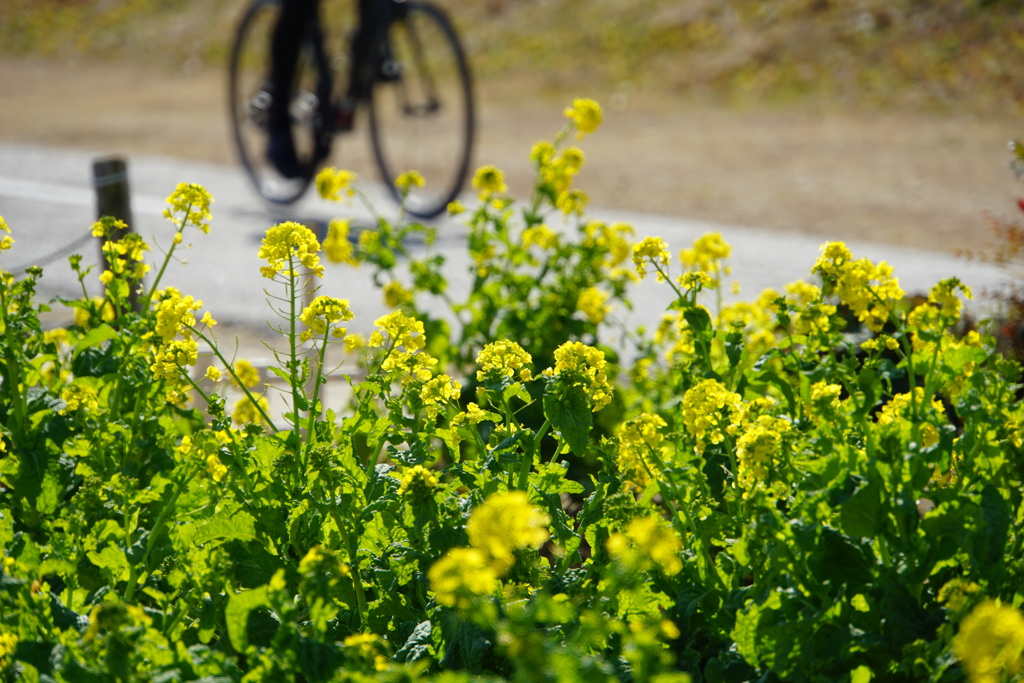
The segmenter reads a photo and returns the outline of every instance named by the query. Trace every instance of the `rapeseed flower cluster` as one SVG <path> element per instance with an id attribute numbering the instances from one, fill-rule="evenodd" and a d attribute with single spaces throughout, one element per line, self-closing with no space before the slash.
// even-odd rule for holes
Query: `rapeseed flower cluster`
<path id="1" fill-rule="evenodd" d="M 472 512 L 466 528 L 471 546 L 482 551 L 500 575 L 515 562 L 515 551 L 521 549 L 538 548 L 546 542 L 550 536 L 547 526 L 550 521 L 548 515 L 533 505 L 523 490 L 493 494 Z"/>
<path id="2" fill-rule="evenodd" d="M 932 287 L 926 301 L 914 307 L 907 317 L 907 324 L 910 329 L 915 350 L 924 350 L 932 340 L 936 339 L 940 333 L 954 325 L 960 320 L 962 309 L 962 302 L 958 293 L 968 300 L 973 298 L 972 291 L 957 278 L 949 278 L 939 282 Z"/>
<path id="3" fill-rule="evenodd" d="M 419 399 L 423 406 L 428 417 L 435 418 L 438 414 L 441 408 L 450 402 L 459 400 L 461 393 L 461 383 L 445 374 L 440 374 L 425 381 L 419 389 Z"/>
<path id="4" fill-rule="evenodd" d="M 421 465 L 416 465 L 402 472 L 398 494 L 406 497 L 415 502 L 421 501 L 430 497 L 438 484 L 438 480 L 433 471 Z"/>
<path id="5" fill-rule="evenodd" d="M 883 405 L 876 418 L 876 423 L 880 426 L 891 426 L 896 428 L 905 438 L 909 438 L 913 420 L 921 421 L 927 419 L 921 426 L 920 443 L 926 448 L 935 445 L 939 439 L 939 433 L 934 421 L 945 421 L 945 409 L 941 401 L 933 395 L 930 401 L 930 411 L 924 406 L 925 396 L 923 387 L 914 387 L 911 393 L 895 394 L 889 402 Z"/>
<path id="6" fill-rule="evenodd" d="M 577 147 L 570 147 L 558 153 L 554 144 L 546 141 L 535 143 L 529 158 L 536 163 L 538 183 L 545 193 L 556 198 L 556 205 L 559 198 L 571 191 L 572 181 L 581 169 L 585 161 L 585 154 Z"/>
<path id="7" fill-rule="evenodd" d="M 658 273 L 660 282 L 669 263 L 670 255 L 667 245 L 661 238 L 648 236 L 633 247 L 633 261 L 638 275 L 642 280 L 647 273 L 647 265 L 649 261 Z"/>
<path id="8" fill-rule="evenodd" d="M 14 239 L 10 237 L 11 231 L 7 223 L 4 218 L 0 215 L 0 232 L 5 233 L 0 236 L 0 252 L 6 251 L 12 248 L 14 243 Z"/>
<path id="9" fill-rule="evenodd" d="M 609 271 L 609 277 L 613 279 L 626 278 L 630 280 L 635 280 L 635 274 L 630 270 L 621 268 L 622 264 L 626 262 L 634 252 L 631 239 L 635 231 L 632 225 L 622 222 L 617 222 L 610 225 L 600 221 L 590 221 L 583 227 L 584 235 L 582 246 L 588 249 L 596 249 L 604 255 L 602 267 Z"/>
<path id="10" fill-rule="evenodd" d="M 413 293 L 396 280 L 392 280 L 383 286 L 382 291 L 385 305 L 389 308 L 398 308 L 404 305 L 413 303 L 414 299 Z"/>
<path id="11" fill-rule="evenodd" d="M 421 188 L 425 186 L 426 182 L 422 174 L 414 170 L 409 170 L 398 175 L 395 181 L 395 186 L 404 197 L 413 188 Z"/>
<path id="12" fill-rule="evenodd" d="M 591 99 L 575 98 L 571 107 L 567 107 L 563 112 L 565 117 L 569 119 L 577 131 L 577 137 L 581 138 L 597 130 L 603 119 L 603 113 L 599 104 Z"/>
<path id="13" fill-rule="evenodd" d="M 296 222 L 288 221 L 269 228 L 262 242 L 258 256 L 266 261 L 267 265 L 261 267 L 260 272 L 264 277 L 272 279 L 279 275 L 286 277 L 299 277 L 298 265 L 302 266 L 310 273 L 319 277 L 323 276 L 324 267 L 319 258 L 320 245 L 313 232 L 308 227 Z"/>
<path id="14" fill-rule="evenodd" d="M 807 336 L 807 346 L 815 350 L 830 343 L 825 337 L 831 330 L 833 317 L 837 311 L 837 306 L 824 302 L 821 288 L 801 280 L 790 283 L 785 286 L 786 293 L 785 300 L 790 309 L 791 334 Z"/>
<path id="15" fill-rule="evenodd" d="M 179 374 L 184 368 L 195 364 L 198 358 L 198 346 L 195 339 L 189 338 L 172 340 L 159 347 L 155 352 L 153 362 L 150 367 L 152 373 L 156 378 L 171 380 L 180 378 Z"/>
<path id="16" fill-rule="evenodd" d="M 588 398 L 593 412 L 597 412 L 611 402 L 613 390 L 605 372 L 606 362 L 604 353 L 598 349 L 576 341 L 570 341 L 561 345 L 554 351 L 555 367 L 544 370 L 542 374 L 565 387 L 580 387 Z"/>
<path id="17" fill-rule="evenodd" d="M 250 388 L 255 388 L 261 381 L 260 374 L 256 367 L 247 359 L 242 358 L 235 361 L 232 368 L 234 372 L 232 379 L 234 384 Z"/>
<path id="18" fill-rule="evenodd" d="M 102 284 L 109 286 L 114 279 L 121 279 L 133 284 L 140 281 L 150 269 L 149 265 L 143 262 L 144 253 L 149 250 L 149 246 L 142 237 L 136 233 L 126 233 L 121 239 L 105 241 L 102 245 L 101 250 L 109 267 L 100 274 L 99 279 Z M 115 221 L 124 227 L 128 227 L 121 221 Z M 94 235 L 96 230 L 94 226 Z"/>
<path id="19" fill-rule="evenodd" d="M 527 381 L 533 377 L 528 366 L 532 363 L 532 356 L 516 342 L 508 340 L 500 340 L 488 344 L 477 354 L 476 362 L 479 368 L 476 374 L 478 382 L 485 384 L 495 384 L 506 386 L 516 381 Z"/>
<path id="20" fill-rule="evenodd" d="M 428 573 L 429 582 L 439 604 L 465 609 L 477 598 L 493 593 L 500 585 L 500 579 L 515 561 L 515 551 L 523 549 L 538 548 L 549 539 L 549 517 L 530 502 L 524 491 L 495 493 L 473 510 L 466 528 L 470 544 L 469 548 L 454 548 L 434 563 Z"/>
<path id="21" fill-rule="evenodd" d="M 689 363 L 696 351 L 694 334 L 681 311 L 673 311 L 664 314 L 653 334 L 654 342 L 660 346 L 669 346 L 664 355 L 666 361 L 671 365 L 685 365 Z"/>
<path id="22" fill-rule="evenodd" d="M 673 576 L 682 570 L 682 540 L 678 533 L 656 516 L 633 518 L 624 531 L 611 534 L 606 545 L 609 553 L 615 560 L 631 570 L 644 571 L 654 569 L 667 576 Z"/>
<path id="23" fill-rule="evenodd" d="M 779 462 L 784 437 L 790 426 L 788 420 L 764 414 L 758 416 L 751 422 L 743 425 L 740 429 L 740 434 L 736 441 L 737 473 L 737 481 L 747 497 L 760 484 L 768 485 L 769 476 Z"/>
<path id="24" fill-rule="evenodd" d="M 478 168 L 472 181 L 472 186 L 479 191 L 479 198 L 481 202 L 486 202 L 496 195 L 500 195 L 507 192 L 507 187 L 502 171 L 495 166 L 491 165 L 486 165 Z"/>
<path id="25" fill-rule="evenodd" d="M 450 550 L 433 564 L 428 573 L 428 579 L 436 601 L 442 605 L 464 609 L 470 606 L 477 597 L 492 594 L 500 585 L 498 573 L 483 552 L 475 548 L 456 547 Z"/>
<path id="26" fill-rule="evenodd" d="M 156 321 L 155 332 L 164 342 L 168 342 L 179 336 L 190 339 L 192 335 L 192 329 L 196 324 L 195 312 L 202 308 L 203 301 L 194 299 L 191 295 L 183 296 L 180 291 L 172 287 L 168 287 L 159 293 L 159 298 L 155 306 Z M 213 321 L 207 312 L 202 319 L 204 323 L 209 324 Z"/>
<path id="27" fill-rule="evenodd" d="M 611 310 L 611 308 L 606 302 L 610 296 L 596 287 L 589 287 L 581 291 L 576 304 L 577 310 L 583 313 L 587 318 L 591 324 L 596 325 L 600 324 Z"/>
<path id="28" fill-rule="evenodd" d="M 826 291 L 834 290 L 839 297 L 870 330 L 878 333 L 890 319 L 897 303 L 903 298 L 904 294 L 890 266 L 884 262 L 873 264 L 867 259 L 853 259 L 851 253 L 843 243 L 834 242 L 823 245 L 822 253 L 811 271 L 820 274 L 827 285 Z"/>
<path id="29" fill-rule="evenodd" d="M 840 398 L 842 390 L 842 385 L 827 382 L 823 380 L 810 385 L 810 393 L 809 400 L 806 405 L 809 416 L 818 423 L 832 421 L 842 406 Z"/>
<path id="30" fill-rule="evenodd" d="M 354 183 L 358 176 L 353 172 L 332 167 L 327 167 L 318 172 L 314 182 L 318 193 L 324 200 L 339 202 L 343 202 L 355 195 Z"/>
<path id="31" fill-rule="evenodd" d="M 731 269 L 721 263 L 731 255 L 731 247 L 718 232 L 704 234 L 695 241 L 692 247 L 681 251 L 679 257 L 683 266 L 691 270 L 707 274 L 710 279 L 709 287 L 716 287 L 720 285 L 722 275 L 730 275 Z"/>
<path id="32" fill-rule="evenodd" d="M 0 667 L 6 667 L 11 663 L 12 657 L 15 653 L 20 639 L 14 634 L 6 631 L 0 634 Z"/>
<path id="33" fill-rule="evenodd" d="M 83 409 L 86 413 L 93 414 L 99 409 L 99 398 L 97 392 L 93 387 L 80 383 L 66 384 L 61 393 L 61 399 L 65 405 L 57 411 L 60 415 L 76 412 Z"/>
<path id="34" fill-rule="evenodd" d="M 544 223 L 527 228 L 522 233 L 521 238 L 521 242 L 524 249 L 529 249 L 533 246 L 537 246 L 541 249 L 546 251 L 557 246 L 558 242 L 558 234 Z"/>
<path id="35" fill-rule="evenodd" d="M 658 461 L 665 461 L 662 455 L 664 439 L 662 431 L 668 425 L 658 414 L 642 413 L 622 423 L 617 434 L 617 465 L 624 478 L 640 487 L 644 487 L 650 482 L 652 475 L 657 475 L 660 469 Z"/>
<path id="36" fill-rule="evenodd" d="M 164 209 L 163 216 L 178 225 L 178 236 L 188 226 L 194 226 L 204 233 L 208 234 L 210 230 L 209 221 L 211 217 L 210 206 L 213 200 L 210 194 L 202 185 L 191 183 L 180 183 L 167 199 L 168 208 Z M 178 243 L 181 239 L 176 239 L 174 243 Z"/>
<path id="37" fill-rule="evenodd" d="M 684 393 L 681 405 L 683 421 L 687 431 L 697 440 L 697 451 L 702 452 L 707 444 L 718 444 L 724 441 L 736 414 L 740 407 L 741 399 L 739 395 L 729 390 L 716 379 L 704 379 Z"/>
<path id="38" fill-rule="evenodd" d="M 347 219 L 332 219 L 328 224 L 327 233 L 322 246 L 325 256 L 333 263 L 342 263 L 358 267 L 359 262 L 355 255 L 355 250 L 349 238 L 351 221 Z"/>
<path id="39" fill-rule="evenodd" d="M 994 600 L 986 600 L 973 609 L 963 621 L 952 643 L 954 652 L 963 663 L 971 683 L 995 683 L 1012 679 L 1024 671 L 1024 617 L 1018 609 Z"/>
<path id="40" fill-rule="evenodd" d="M 328 296 L 318 296 L 300 314 L 299 319 L 307 328 L 300 334 L 300 341 L 306 341 L 314 337 L 321 338 L 328 334 L 338 339 L 344 339 L 347 333 L 347 329 L 336 324 L 340 322 L 346 322 L 352 320 L 354 315 L 349 306 L 349 301 Z"/>

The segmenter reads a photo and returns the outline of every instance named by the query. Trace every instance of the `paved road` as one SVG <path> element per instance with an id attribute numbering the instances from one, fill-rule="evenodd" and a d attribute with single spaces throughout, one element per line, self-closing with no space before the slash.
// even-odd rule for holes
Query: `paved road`
<path id="1" fill-rule="evenodd" d="M 214 196 L 212 229 L 210 235 L 194 234 L 194 248 L 187 253 L 188 265 L 172 265 L 164 281 L 202 300 L 220 322 L 263 329 L 269 316 L 264 288 L 270 282 L 260 277 L 257 253 L 261 237 L 269 226 L 288 219 L 325 221 L 338 216 L 352 216 L 357 223 L 366 221 L 366 214 L 309 196 L 292 208 L 269 207 L 252 192 L 239 168 L 160 158 L 128 159 L 135 229 L 154 243 L 167 245 L 173 229 L 161 215 L 165 199 L 180 181 L 202 183 Z M 0 256 L 0 267 L 9 270 L 41 261 L 46 271 L 39 290 L 43 296 L 75 296 L 80 292 L 63 255 L 71 243 L 88 264 L 98 262 L 98 246 L 86 234 L 96 215 L 91 173 L 92 163 L 100 154 L 0 143 L 0 215 L 8 221 L 16 241 L 15 249 Z M 780 289 L 787 282 L 807 277 L 820 249 L 820 238 L 791 233 L 781 233 L 640 213 L 591 210 L 592 218 L 623 220 L 636 226 L 637 238 L 657 234 L 676 252 L 707 231 L 718 230 L 733 247 L 732 269 L 741 286 L 740 298 L 752 298 L 765 287 Z M 1003 273 L 986 265 L 972 264 L 948 254 L 873 244 L 848 243 L 855 256 L 889 261 L 907 292 L 926 291 L 936 280 L 956 274 L 978 292 L 999 287 Z M 384 309 L 366 271 L 328 265 L 321 293 L 349 299 L 357 316 L 352 328 L 367 331 Z M 437 248 L 448 257 L 447 276 L 454 293 L 468 284 L 465 227 L 446 219 L 440 226 Z M 630 323 L 657 321 L 669 299 L 667 289 L 646 281 L 633 296 L 638 308 L 627 318 Z M 378 186 L 362 186 L 383 213 L 394 213 L 394 208 Z M 972 304 L 975 312 L 985 313 L 987 304 L 982 299 Z M 93 293 L 99 293 L 98 282 L 92 281 Z"/>

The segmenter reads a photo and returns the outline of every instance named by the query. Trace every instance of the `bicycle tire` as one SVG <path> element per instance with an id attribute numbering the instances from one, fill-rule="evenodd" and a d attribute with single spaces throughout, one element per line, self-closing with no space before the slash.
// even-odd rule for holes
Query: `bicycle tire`
<path id="1" fill-rule="evenodd" d="M 330 143 L 325 137 L 321 102 L 330 104 L 330 76 L 325 73 L 324 60 L 313 37 L 308 35 L 300 50 L 290 102 L 293 136 L 299 160 L 309 171 L 296 178 L 284 178 L 265 157 L 268 139 L 269 92 L 272 36 L 282 0 L 254 0 L 247 9 L 237 28 L 231 48 L 229 70 L 229 107 L 234 143 L 241 162 L 256 191 L 265 199 L 276 204 L 290 204 L 298 200 L 307 190 L 314 176 L 316 167 L 326 155 L 326 146 Z"/>
<path id="2" fill-rule="evenodd" d="M 436 217 L 458 196 L 469 172 L 475 128 L 473 91 L 468 62 L 455 31 L 446 15 L 433 5 L 423 2 L 408 1 L 395 4 L 397 14 L 378 38 L 374 55 L 382 55 L 369 103 L 373 152 L 383 180 L 396 200 L 402 199 L 394 180 L 405 171 L 418 171 L 427 182 L 423 188 L 412 188 L 406 200 L 406 209 L 411 215 L 426 219 Z"/>

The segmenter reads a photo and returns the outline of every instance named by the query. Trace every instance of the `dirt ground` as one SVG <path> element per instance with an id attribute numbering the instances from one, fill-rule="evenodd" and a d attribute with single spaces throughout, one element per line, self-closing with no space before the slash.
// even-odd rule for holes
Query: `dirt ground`
<path id="1" fill-rule="evenodd" d="M 480 128 L 475 164 L 493 163 L 507 171 L 512 191 L 524 196 L 529 187 L 531 168 L 527 156 L 534 141 L 550 138 L 563 125 L 562 108 L 576 96 L 595 97 L 605 106 L 606 120 L 600 130 L 580 143 L 589 160 L 578 181 L 595 206 L 639 210 L 820 236 L 824 240 L 865 240 L 938 249 L 978 248 L 989 237 L 984 214 L 1010 215 L 1024 189 L 1008 170 L 1008 141 L 1024 132 L 1024 125 L 1012 118 L 983 118 L 969 114 L 886 112 L 829 107 L 735 108 L 666 96 L 567 92 L 562 95 L 536 93 L 529 83 L 483 84 L 478 90 Z M 84 148 L 106 154 L 163 155 L 234 164 L 229 142 L 224 74 L 208 70 L 172 73 L 122 65 L 107 66 L 0 59 L 0 140 Z M 332 163 L 373 177 L 368 141 L 358 133 L 337 148 Z"/>

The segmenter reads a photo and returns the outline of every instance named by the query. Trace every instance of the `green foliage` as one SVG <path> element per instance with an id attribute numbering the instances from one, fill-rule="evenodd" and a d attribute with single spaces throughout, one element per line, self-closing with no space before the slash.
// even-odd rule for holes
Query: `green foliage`
<path id="1" fill-rule="evenodd" d="M 209 196 L 198 186 L 182 185 L 168 199 L 174 237 L 152 285 L 143 286 L 145 248 L 128 235 L 109 240 L 104 297 L 85 296 L 88 272 L 73 258 L 84 292 L 77 300 L 34 301 L 41 270 L 0 276 L 0 484 L 0 673 L 5 680 L 490 681 L 998 680 L 1020 676 L 1024 646 L 1022 443 L 1021 368 L 978 332 L 954 335 L 967 289 L 955 279 L 940 281 L 923 302 L 907 302 L 888 267 L 856 258 L 840 243 L 826 244 L 809 281 L 744 302 L 724 303 L 729 247 L 716 235 L 705 235 L 674 259 L 658 237 L 632 242 L 632 228 L 587 219 L 584 196 L 572 183 L 584 156 L 568 142 L 600 122 L 596 104 L 576 101 L 564 131 L 531 151 L 538 170 L 535 194 L 522 204 L 508 195 L 499 170 L 485 166 L 474 179 L 480 204 L 466 213 L 472 284 L 460 299 L 446 287 L 444 256 L 431 249 L 432 228 L 382 218 L 351 247 L 336 224 L 322 251 L 368 268 L 394 307 L 364 340 L 342 327 L 353 318 L 347 301 L 323 295 L 301 305 L 324 267 L 314 233 L 294 222 L 271 227 L 260 250 L 281 346 L 269 371 L 286 384 L 272 407 L 251 364 L 225 357 L 200 302 L 159 283 L 184 230 L 209 230 Z M 613 313 L 628 306 L 633 281 L 655 276 L 674 298 L 661 323 L 651 332 L 618 329 Z M 327 403 L 322 390 L 342 346 L 353 360 L 349 398 Z M 344 172 L 326 170 L 316 185 L 332 197 L 361 197 Z M 51 307 L 67 307 L 75 322 L 45 330 L 39 316 Z M 93 230 L 108 237 L 121 226 L 101 220 Z M 413 233 L 426 236 L 416 253 L 404 247 Z M 203 354 L 211 365 L 203 377 L 194 368 Z"/>

